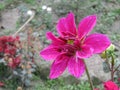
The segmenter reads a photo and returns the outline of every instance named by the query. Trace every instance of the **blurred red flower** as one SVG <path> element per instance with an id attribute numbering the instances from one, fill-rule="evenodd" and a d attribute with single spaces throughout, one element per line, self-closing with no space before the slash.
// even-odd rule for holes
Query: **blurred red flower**
<path id="1" fill-rule="evenodd" d="M 17 56 L 16 54 L 17 48 L 20 48 L 16 46 L 19 46 L 17 45 L 18 43 L 16 42 L 20 42 L 19 37 L 19 36 L 14 37 L 12 36 L 1 36 L 0 39 L 0 53 L 2 53 L 0 57 L 3 58 L 7 55 L 8 56 L 7 59 L 5 59 L 7 62 L 9 67 L 10 66 L 12 68 L 14 68 L 20 64 L 21 58 L 20 57 L 22 56 Z"/>
<path id="2" fill-rule="evenodd" d="M 15 68 L 20 64 L 21 60 L 21 56 L 17 56 L 16 58 L 10 58 L 8 62 L 8 66 L 12 68 Z"/>
<path id="3" fill-rule="evenodd" d="M 108 82 L 104 82 L 104 90 L 119 90 L 119 88 L 115 83 L 111 81 L 106 81 Z"/>
<path id="4" fill-rule="evenodd" d="M 4 83 L 2 82 L 0 82 L 0 87 L 4 86 Z"/>

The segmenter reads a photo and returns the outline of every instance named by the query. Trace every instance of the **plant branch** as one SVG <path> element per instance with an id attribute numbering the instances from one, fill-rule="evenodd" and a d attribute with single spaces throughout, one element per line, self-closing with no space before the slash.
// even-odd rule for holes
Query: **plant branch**
<path id="1" fill-rule="evenodd" d="M 105 51 L 106 61 L 106 62 L 108 65 L 109 70 L 111 71 L 111 69 L 108 59 L 107 51 Z"/>
<path id="2" fill-rule="evenodd" d="M 114 81 L 114 63 L 115 59 L 114 61 L 114 57 L 115 56 L 111 55 L 112 60 L 111 65 L 111 80 Z"/>
<path id="3" fill-rule="evenodd" d="M 27 24 L 34 18 L 35 14 L 35 13 L 36 12 L 32 11 L 33 12 L 29 19 L 16 31 L 13 36 L 16 36 Z"/>
<path id="4" fill-rule="evenodd" d="M 114 71 L 115 73 L 117 71 L 120 66 L 120 64 L 119 64 Z"/>

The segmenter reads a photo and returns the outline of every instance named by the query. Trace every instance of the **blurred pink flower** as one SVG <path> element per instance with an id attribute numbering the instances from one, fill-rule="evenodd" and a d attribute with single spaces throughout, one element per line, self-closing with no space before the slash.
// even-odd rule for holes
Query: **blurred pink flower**
<path id="1" fill-rule="evenodd" d="M 98 88 L 94 88 L 94 90 L 101 90 Z"/>
<path id="2" fill-rule="evenodd" d="M 108 82 L 104 82 L 104 90 L 120 90 L 119 88 L 115 83 L 111 81 L 106 81 Z"/>
<path id="3" fill-rule="evenodd" d="M 51 32 L 47 32 L 46 37 L 52 41 L 52 42 L 49 46 L 40 52 L 40 54 L 44 59 L 49 60 L 54 60 L 54 61 L 51 67 L 50 74 L 50 78 L 53 79 L 58 77 L 63 73 L 66 68 L 68 68 L 68 70 L 71 74 L 77 78 L 81 77 L 85 70 L 85 65 L 83 59 L 87 58 L 96 53 L 100 53 L 104 51 L 110 44 L 110 40 L 109 39 L 106 35 L 100 34 L 94 34 L 88 35 L 88 34 L 94 27 L 96 23 L 96 15 L 92 15 L 88 16 L 81 20 L 81 21 L 79 24 L 78 29 L 77 29 L 75 24 L 74 15 L 73 13 L 70 13 L 66 16 L 68 17 L 64 17 L 59 20 L 57 26 L 57 31 L 59 34 L 59 36 L 58 37 L 54 36 Z"/>
<path id="4" fill-rule="evenodd" d="M 4 86 L 4 83 L 2 82 L 0 82 L 0 87 Z"/>

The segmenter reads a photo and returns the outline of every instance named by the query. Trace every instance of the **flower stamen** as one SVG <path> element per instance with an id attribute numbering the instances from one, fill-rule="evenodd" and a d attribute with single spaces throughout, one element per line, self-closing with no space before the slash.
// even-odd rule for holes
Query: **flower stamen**
<path id="1" fill-rule="evenodd" d="M 73 45 L 74 41 L 72 40 L 67 40 L 67 44 Z"/>

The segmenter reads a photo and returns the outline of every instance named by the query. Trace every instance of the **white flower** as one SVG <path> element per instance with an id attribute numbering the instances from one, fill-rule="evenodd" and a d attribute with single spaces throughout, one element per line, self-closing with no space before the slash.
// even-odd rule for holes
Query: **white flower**
<path id="1" fill-rule="evenodd" d="M 33 13 L 33 11 L 32 10 L 28 10 L 27 13 L 27 14 L 31 16 Z"/>
<path id="2" fill-rule="evenodd" d="M 48 6 L 44 5 L 42 7 L 43 10 L 47 9 L 47 7 Z"/>
<path id="3" fill-rule="evenodd" d="M 47 9 L 48 12 L 51 12 L 52 10 L 51 6 L 50 8 L 49 6 Z"/>
<path id="4" fill-rule="evenodd" d="M 33 35 L 34 37 L 38 37 L 39 36 L 38 32 L 34 32 Z"/>

